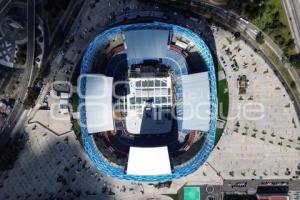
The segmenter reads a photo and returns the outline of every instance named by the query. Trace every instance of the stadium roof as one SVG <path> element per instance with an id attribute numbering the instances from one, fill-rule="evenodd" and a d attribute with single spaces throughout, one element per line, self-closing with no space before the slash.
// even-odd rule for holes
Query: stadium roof
<path id="1" fill-rule="evenodd" d="M 156 30 L 150 29 L 152 30 L 146 29 L 148 30 L 130 30 L 125 32 L 125 41 L 127 49 L 127 58 L 130 62 L 130 60 L 143 59 L 141 60 L 148 59 L 154 59 L 163 58 L 165 57 L 168 46 L 169 35 L 169 31 L 167 30 Z"/>
<path id="2" fill-rule="evenodd" d="M 112 110 L 112 87 L 113 79 L 112 77 L 108 77 L 101 75 L 86 75 L 86 92 L 85 96 L 86 116 L 86 121 L 88 133 L 96 133 L 115 129 L 114 128 Z"/>
<path id="3" fill-rule="evenodd" d="M 127 174 L 136 175 L 155 175 L 170 174 L 172 173 L 171 168 L 168 150 L 168 149 L 167 145 L 163 147 L 154 147 L 150 148 L 134 147 L 130 147 L 129 154 L 129 156 L 127 168 Z"/>
<path id="4" fill-rule="evenodd" d="M 182 125 L 181 129 L 192 130 L 209 131 L 210 115 L 210 94 L 209 75 L 207 71 L 202 73 L 198 73 L 187 75 L 182 75 L 183 105 Z"/>
<path id="5" fill-rule="evenodd" d="M 103 32 L 94 39 L 86 51 L 82 60 L 81 70 L 81 74 L 89 73 L 92 71 L 94 60 L 98 53 L 100 48 L 104 47 L 107 43 L 107 42 L 129 30 L 146 29 L 169 29 L 174 34 L 186 39 L 192 43 L 201 55 L 205 63 L 202 63 L 209 69 L 211 98 L 211 115 L 210 128 L 203 146 L 189 162 L 183 165 L 177 166 L 171 174 L 161 175 L 136 175 L 124 174 L 124 171 L 120 167 L 108 161 L 97 148 L 95 144 L 88 134 L 87 128 L 83 127 L 82 130 L 83 144 L 90 158 L 97 168 L 110 176 L 120 179 L 138 182 L 162 182 L 180 178 L 188 175 L 197 170 L 200 166 L 204 164 L 213 148 L 215 140 L 215 133 L 217 121 L 217 96 L 216 85 L 215 68 L 211 54 L 205 42 L 195 33 L 188 29 L 175 25 L 158 22 L 142 23 L 122 25 L 109 29 Z M 181 75 L 187 73 L 188 68 L 186 61 L 182 56 L 175 55 L 168 56 L 172 53 L 177 53 L 173 51 L 167 51 L 167 56 L 162 59 L 162 63 L 172 67 L 174 70 L 178 83 L 175 87 L 182 91 L 181 82 Z M 87 124 L 86 115 L 86 106 L 80 106 L 80 118 L 81 124 Z M 86 83 L 82 81 L 81 87 L 81 91 L 86 91 Z M 182 92 L 181 91 L 177 97 L 182 100 Z M 84 97 L 80 96 L 80 100 L 84 102 Z M 178 105 L 181 106 L 183 101 L 179 101 Z M 127 60 L 129 64 L 132 63 Z"/>

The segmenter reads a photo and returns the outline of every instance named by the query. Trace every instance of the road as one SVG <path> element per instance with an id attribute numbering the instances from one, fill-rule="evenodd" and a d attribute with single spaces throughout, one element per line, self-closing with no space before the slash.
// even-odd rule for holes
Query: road
<path id="1" fill-rule="evenodd" d="M 13 0 L 1 0 L 3 1 L 0 0 L 0 17 L 1 19 L 2 15 L 8 6 L 11 2 Z"/>
<path id="2" fill-rule="evenodd" d="M 257 32 L 262 31 L 256 26 L 250 22 L 247 21 L 243 19 L 238 15 L 234 13 L 225 11 L 224 9 L 218 7 L 218 8 L 224 15 L 222 16 L 231 18 L 231 20 L 234 20 L 241 30 L 246 30 L 247 34 L 254 40 L 255 40 Z M 279 59 L 283 59 L 285 57 L 284 53 L 281 49 L 267 34 L 263 33 L 264 35 L 264 43 L 276 54 Z M 296 85 L 298 91 L 300 94 L 300 80 L 298 75 L 295 69 L 287 62 L 285 62 L 284 65 L 285 67 L 288 71 Z M 296 32 L 298 33 L 298 37 L 300 37 L 300 32 Z M 300 13 L 298 11 L 298 13 L 300 17 Z M 300 0 L 297 0 L 298 3 Z M 297 2 L 296 1 L 292 1 L 295 2 Z"/>
<path id="3" fill-rule="evenodd" d="M 23 102 L 25 98 L 27 93 L 27 89 L 31 82 L 32 78 L 33 68 L 34 64 L 35 44 L 35 0 L 29 0 L 27 4 L 27 14 L 28 18 L 27 29 L 27 51 L 26 68 L 24 72 L 23 78 L 20 84 L 18 99 L 17 99 L 14 107 L 5 124 L 0 136 L 0 149 L 7 143 L 10 137 L 13 132 L 15 133 L 19 131 L 15 129 L 15 126 L 20 128 L 22 127 L 20 126 L 16 126 L 17 125 L 19 120 L 24 120 L 24 117 L 20 117 L 25 115 L 24 114 L 25 110 L 22 103 Z"/>
<path id="4" fill-rule="evenodd" d="M 64 30 L 66 26 L 67 23 L 69 22 L 73 12 L 78 5 L 78 4 L 82 3 L 80 1 L 76 1 L 76 2 L 69 4 L 67 8 L 64 12 L 64 13 L 55 27 L 55 29 L 51 34 L 50 40 L 49 43 L 52 44 L 54 39 L 57 38 L 57 34 L 58 30 Z M 54 42 L 55 44 L 55 41 Z"/>
<path id="5" fill-rule="evenodd" d="M 300 189 L 300 180 L 293 180 L 279 179 L 273 180 L 269 179 L 261 180 L 246 180 L 242 179 L 244 180 L 225 180 L 223 186 L 223 191 L 228 193 L 235 192 L 245 193 L 250 192 L 251 194 L 251 191 L 256 192 L 257 185 L 258 186 L 267 186 L 274 185 L 272 186 L 279 185 L 287 185 L 291 191 L 299 191 Z M 243 184 L 244 186 L 244 187 L 242 186 Z"/>
<path id="6" fill-rule="evenodd" d="M 246 28 L 246 31 L 249 36 L 254 39 L 259 31 L 261 31 L 259 28 L 250 22 L 244 20 L 238 15 L 234 13 L 230 12 L 231 17 L 241 28 L 244 27 Z M 280 59 L 284 58 L 284 53 L 281 49 L 268 35 L 264 33 L 264 41 L 265 43 L 277 56 Z M 285 65 L 285 66 L 289 72 L 293 80 L 296 84 L 297 89 L 300 94 L 300 80 L 297 73 L 293 67 L 288 63 L 287 62 L 283 64 Z M 300 0 L 296 0 L 292 1 L 286 0 L 289 2 L 298 2 L 299 6 L 298 11 L 300 11 Z M 227 12 L 223 9 L 218 7 L 218 9 L 222 11 L 221 13 L 224 13 L 226 16 L 225 12 L 227 13 L 227 17 L 229 12 Z M 296 35 L 300 38 L 299 30 L 298 32 L 297 30 Z M 297 22 L 300 22 L 300 12 L 298 12 L 299 17 L 299 21 Z M 300 45 L 300 42 L 298 42 L 298 45 Z M 300 28 L 300 26 L 297 27 Z"/>
<path id="7" fill-rule="evenodd" d="M 27 12 L 28 20 L 27 27 L 27 38 L 28 36 L 27 45 L 27 64 L 26 68 L 28 69 L 29 68 L 30 70 L 29 77 L 27 80 L 27 86 L 26 83 L 24 87 L 29 87 L 31 83 L 32 79 L 34 64 L 35 45 L 35 0 L 30 0 L 28 1 Z"/>
<path id="8" fill-rule="evenodd" d="M 300 53 L 300 0 L 282 0 L 288 20 L 292 33 L 293 37 L 295 41 L 297 53 Z"/>

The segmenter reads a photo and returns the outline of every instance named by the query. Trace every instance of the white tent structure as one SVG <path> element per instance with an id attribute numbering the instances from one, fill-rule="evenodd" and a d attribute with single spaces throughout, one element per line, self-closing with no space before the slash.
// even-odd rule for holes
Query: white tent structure
<path id="1" fill-rule="evenodd" d="M 179 40 L 178 39 L 175 43 L 175 45 L 181 47 L 183 49 L 187 49 L 188 46 L 189 45 Z"/>
<path id="2" fill-rule="evenodd" d="M 169 156 L 168 149 L 167 145 L 163 147 L 150 147 L 152 148 L 146 147 L 130 147 L 129 154 L 129 156 L 127 168 L 127 174 L 132 175 L 157 175 L 170 174 L 172 173 Z"/>
<path id="3" fill-rule="evenodd" d="M 182 76 L 183 103 L 182 125 L 181 129 L 206 131 L 209 131 L 210 119 L 210 93 L 209 76 L 208 72 L 201 72 L 203 73 L 198 73 L 186 75 Z"/>
<path id="4" fill-rule="evenodd" d="M 131 30 L 124 32 L 125 38 L 125 42 L 127 50 L 127 58 L 129 61 L 132 60 L 156 59 L 166 57 L 167 47 L 168 47 L 169 35 L 169 30 L 152 30 L 146 29 L 148 30 Z"/>
<path id="5" fill-rule="evenodd" d="M 86 92 L 85 96 L 86 116 L 86 121 L 88 133 L 97 133 L 115 129 L 114 128 L 112 109 L 112 89 L 113 79 L 112 77 L 108 77 L 101 75 L 86 75 Z"/>

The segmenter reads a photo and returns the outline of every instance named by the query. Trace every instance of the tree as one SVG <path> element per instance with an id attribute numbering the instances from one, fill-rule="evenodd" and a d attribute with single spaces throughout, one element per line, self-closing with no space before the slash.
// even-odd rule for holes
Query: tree
<path id="1" fill-rule="evenodd" d="M 40 45 L 36 42 L 35 45 L 35 55 L 38 56 L 42 54 L 42 50 Z"/>
<path id="2" fill-rule="evenodd" d="M 296 54 L 294 54 L 289 56 L 289 61 L 293 63 L 298 63 L 296 62 L 300 63 L 300 53 Z"/>
<path id="3" fill-rule="evenodd" d="M 294 48 L 295 46 L 295 44 L 294 39 L 290 38 L 286 43 L 286 47 L 290 48 Z"/>
<path id="4" fill-rule="evenodd" d="M 235 39 L 239 39 L 241 35 L 240 32 L 235 32 L 234 35 Z"/>
<path id="5" fill-rule="evenodd" d="M 260 30 L 256 35 L 256 41 L 261 44 L 264 43 L 264 36 L 262 32 Z"/>
<path id="6" fill-rule="evenodd" d="M 12 169 L 15 163 L 18 158 L 19 154 L 23 149 L 25 145 L 25 140 L 23 139 L 18 139 L 20 140 L 15 140 L 11 143 L 9 143 L 2 149 L 4 149 L 1 155 L 0 156 L 0 170 L 3 171 Z"/>
<path id="7" fill-rule="evenodd" d="M 61 185 L 66 185 L 67 184 L 67 180 L 61 175 L 59 175 L 56 179 L 57 182 L 61 182 L 63 184 Z"/>
<path id="8" fill-rule="evenodd" d="M 294 89 L 296 88 L 296 85 L 294 81 L 293 80 L 290 84 L 291 88 Z"/>
<path id="9" fill-rule="evenodd" d="M 32 87 L 29 87 L 28 90 L 27 96 L 23 104 L 26 109 L 32 108 L 35 104 L 35 103 L 40 91 L 36 88 Z"/>
<path id="10" fill-rule="evenodd" d="M 24 65 L 26 61 L 27 57 L 26 55 L 27 51 L 27 45 L 26 43 L 21 45 L 20 45 L 16 54 L 16 63 L 22 65 Z"/>

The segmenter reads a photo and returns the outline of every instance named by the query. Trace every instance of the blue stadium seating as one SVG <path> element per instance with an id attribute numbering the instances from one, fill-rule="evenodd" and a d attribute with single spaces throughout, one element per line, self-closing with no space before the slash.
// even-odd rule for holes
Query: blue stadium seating
<path id="1" fill-rule="evenodd" d="M 168 175 L 146 176 L 140 176 L 128 175 L 124 173 L 124 168 L 115 166 L 108 162 L 97 148 L 91 135 L 88 135 L 86 126 L 82 126 L 81 128 L 84 147 L 90 158 L 100 171 L 105 174 L 120 179 L 138 182 L 162 182 L 180 178 L 188 175 L 196 171 L 207 159 L 214 146 L 217 120 L 217 94 L 215 70 L 212 56 L 209 49 L 203 40 L 196 34 L 188 29 L 175 25 L 158 22 L 153 23 L 131 24 L 118 26 L 105 31 L 99 35 L 91 42 L 86 51 L 83 58 L 81 68 L 81 75 L 90 72 L 95 57 L 98 50 L 103 47 L 110 40 L 116 37 L 124 31 L 128 30 L 145 29 L 168 29 L 174 34 L 182 36 L 192 42 L 199 51 L 205 61 L 206 64 L 209 71 L 211 96 L 211 113 L 210 128 L 203 146 L 193 159 L 182 165 L 174 168 L 174 173 Z M 162 59 L 163 63 L 173 66 L 174 75 L 178 81 L 176 88 L 179 96 L 181 94 L 180 75 L 188 73 L 187 69 L 187 65 L 180 55 L 170 51 L 166 58 Z M 80 118 L 81 124 L 86 124 L 85 106 L 80 107 Z M 85 79 L 83 79 L 80 84 L 80 89 L 83 95 L 85 94 Z M 84 105 L 85 101 L 84 98 L 80 98 L 81 105 Z M 182 97 L 178 96 L 179 100 Z M 180 113 L 180 107 L 179 109 L 179 115 Z"/>

